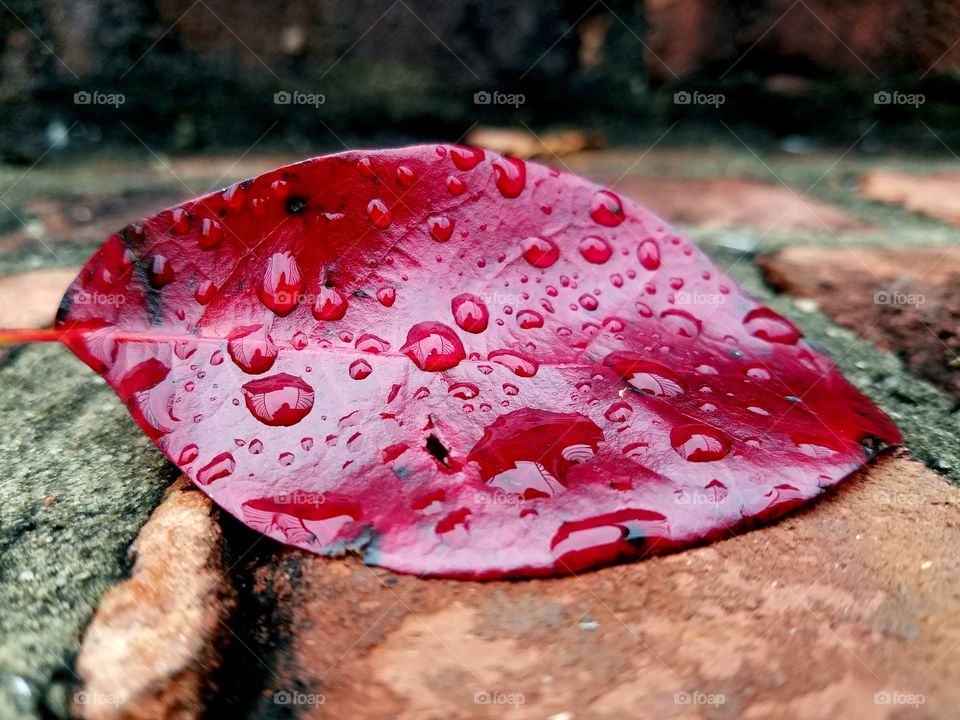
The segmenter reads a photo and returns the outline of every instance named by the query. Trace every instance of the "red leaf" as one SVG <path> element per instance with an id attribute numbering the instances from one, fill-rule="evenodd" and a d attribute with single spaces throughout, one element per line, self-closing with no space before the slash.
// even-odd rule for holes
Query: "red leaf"
<path id="1" fill-rule="evenodd" d="M 222 507 L 252 527 L 280 541 L 327 555 L 354 548 L 368 561 L 400 571 L 444 576 L 487 577 L 567 572 L 716 538 L 752 519 L 769 519 L 820 493 L 901 437 L 889 420 L 804 341 L 791 323 L 746 295 L 698 249 L 640 207 L 574 176 L 473 148 L 417 147 L 393 151 L 353 152 L 292 165 L 158 214 L 113 236 L 91 259 L 66 295 L 58 321 L 65 342 L 126 400 L 134 417 L 169 457 Z"/>

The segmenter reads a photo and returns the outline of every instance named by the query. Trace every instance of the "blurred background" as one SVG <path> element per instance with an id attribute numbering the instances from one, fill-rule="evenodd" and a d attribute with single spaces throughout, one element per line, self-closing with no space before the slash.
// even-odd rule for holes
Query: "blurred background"
<path id="1" fill-rule="evenodd" d="M 0 153 L 9 162 L 32 163 L 53 145 L 55 153 L 90 152 L 148 144 L 155 152 L 187 152 L 213 149 L 284 148 L 307 153 L 361 143 L 382 145 L 464 135 L 475 123 L 551 129 L 575 127 L 608 144 L 636 141 L 678 123 L 677 136 L 699 138 L 704 129 L 724 134 L 721 121 L 750 132 L 752 137 L 797 146 L 818 141 L 851 142 L 876 121 L 870 141 L 937 150 L 937 139 L 915 129 L 924 121 L 950 142 L 957 133 L 957 66 L 960 61 L 960 4 L 947 0 L 597 0 L 488 1 L 384 0 L 237 3 L 229 0 L 4 0 L 0 17 L 0 113 Z M 687 104 L 674 100 L 678 91 L 692 95 Z"/>

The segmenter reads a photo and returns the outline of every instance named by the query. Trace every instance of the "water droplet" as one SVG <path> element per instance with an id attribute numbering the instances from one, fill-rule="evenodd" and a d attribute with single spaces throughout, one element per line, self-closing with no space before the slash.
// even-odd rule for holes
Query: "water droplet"
<path id="1" fill-rule="evenodd" d="M 389 351 L 391 346 L 389 342 L 372 334 L 367 333 L 360 336 L 355 343 L 355 348 L 360 351 L 375 354 Z"/>
<path id="2" fill-rule="evenodd" d="M 471 333 L 481 333 L 487 329 L 489 320 L 489 312 L 487 306 L 478 296 L 468 293 L 464 293 L 453 298 L 451 305 L 452 313 L 455 321 L 460 328 Z"/>
<path id="3" fill-rule="evenodd" d="M 160 289 L 172 281 L 175 276 L 172 266 L 168 260 L 159 253 L 153 256 L 148 275 L 150 285 L 156 289 Z"/>
<path id="4" fill-rule="evenodd" d="M 516 385 L 509 383 L 504 383 L 502 386 L 505 394 L 509 396 L 515 396 L 519 393 L 519 389 Z"/>
<path id="5" fill-rule="evenodd" d="M 518 325 L 523 329 L 533 329 L 543 327 L 544 321 L 543 316 L 538 312 L 531 310 L 522 310 L 517 314 L 516 318 Z"/>
<path id="6" fill-rule="evenodd" d="M 442 371 L 456 366 L 466 357 L 463 345 L 453 329 L 441 323 L 428 321 L 416 324 L 408 332 L 405 345 L 399 350 L 409 357 L 419 369 L 430 372 Z"/>
<path id="7" fill-rule="evenodd" d="M 627 421 L 630 417 L 632 413 L 632 409 L 630 405 L 625 402 L 616 402 L 611 405 L 604 414 L 606 419 L 611 422 L 621 423 Z"/>
<path id="8" fill-rule="evenodd" d="M 680 456 L 691 462 L 708 462 L 720 460 L 728 454 L 730 449 L 730 443 L 726 436 L 719 430 L 708 425 L 696 424 L 674 427 L 670 434 L 670 441 L 673 448 Z"/>
<path id="9" fill-rule="evenodd" d="M 217 220 L 210 218 L 204 218 L 201 224 L 201 232 L 199 240 L 199 244 L 202 249 L 207 250 L 211 249 L 217 245 L 221 241 L 223 233 L 221 224 Z"/>
<path id="10" fill-rule="evenodd" d="M 638 258 L 643 267 L 650 271 L 657 270 L 660 266 L 661 262 L 659 244 L 653 239 L 649 238 L 640 242 L 637 249 Z"/>
<path id="11" fill-rule="evenodd" d="M 655 362 L 642 359 L 627 353 L 614 352 L 607 356 L 604 360 L 605 364 L 613 368 L 624 381 L 628 383 L 635 389 L 646 394 L 661 397 L 672 397 L 685 393 L 685 385 L 680 377 L 667 367 Z"/>
<path id="12" fill-rule="evenodd" d="M 372 224 L 379 229 L 385 229 L 392 223 L 392 214 L 385 203 L 380 198 L 374 198 L 369 203 L 367 207 L 367 214 Z"/>
<path id="13" fill-rule="evenodd" d="M 416 182 L 416 174 L 408 167 L 404 165 L 399 165 L 396 171 L 397 180 L 402 187 L 409 188 Z"/>
<path id="14" fill-rule="evenodd" d="M 690 313 L 686 311 L 678 309 L 669 309 L 661 313 L 660 317 L 665 327 L 681 337 L 690 338 L 695 338 L 701 333 L 701 322 Z"/>
<path id="15" fill-rule="evenodd" d="M 312 311 L 313 316 L 318 320 L 327 321 L 332 321 L 339 320 L 344 317 L 348 307 L 348 303 L 344 296 L 336 288 L 332 287 L 323 286 L 318 291 Z"/>
<path id="16" fill-rule="evenodd" d="M 240 183 L 237 183 L 224 190 L 222 196 L 227 206 L 231 209 L 236 210 L 242 207 L 244 200 L 244 190 Z"/>
<path id="17" fill-rule="evenodd" d="M 620 198 L 615 194 L 608 190 L 604 189 L 597 192 L 594 196 L 590 209 L 590 216 L 596 223 L 613 228 L 623 222 L 625 216 Z"/>
<path id="18" fill-rule="evenodd" d="M 455 223 L 445 216 L 430 216 L 428 219 L 428 226 L 431 237 L 436 241 L 442 243 L 447 242 L 450 238 L 453 232 Z"/>
<path id="19" fill-rule="evenodd" d="M 468 171 L 472 169 L 485 159 L 485 154 L 482 149 L 475 147 L 457 145 L 450 148 L 450 157 L 454 164 L 459 170 Z"/>
<path id="20" fill-rule="evenodd" d="M 187 444 L 182 450 L 177 461 L 180 466 L 192 463 L 199 455 L 199 447 L 195 444 Z"/>
<path id="21" fill-rule="evenodd" d="M 298 304 L 302 290 L 302 280 L 298 264 L 289 252 L 274 253 L 270 258 L 258 289 L 258 296 L 263 304 L 280 317 L 288 315 Z"/>
<path id="22" fill-rule="evenodd" d="M 591 263 L 598 264 L 602 264 L 608 261 L 612 254 L 612 248 L 606 240 L 598 236 L 587 236 L 580 241 L 579 250 L 583 258 Z"/>
<path id="23" fill-rule="evenodd" d="M 182 208 L 177 208 L 172 211 L 172 224 L 171 228 L 173 232 L 179 235 L 184 235 L 190 230 L 190 215 Z"/>
<path id="24" fill-rule="evenodd" d="M 200 485 L 207 485 L 219 479 L 230 476 L 234 471 L 236 464 L 232 454 L 227 451 L 218 455 L 198 471 L 196 479 Z"/>
<path id="25" fill-rule="evenodd" d="M 278 461 L 281 466 L 290 466 L 294 461 L 295 457 L 293 453 L 287 452 L 283 452 L 278 457 Z"/>
<path id="26" fill-rule="evenodd" d="M 539 365 L 534 359 L 515 351 L 509 350 L 497 350 L 488 354 L 487 359 L 505 367 L 519 377 L 533 377 L 539 369 Z"/>
<path id="27" fill-rule="evenodd" d="M 583 294 L 578 299 L 580 306 L 589 311 L 593 311 L 597 309 L 600 304 L 595 296 L 588 294 Z"/>
<path id="28" fill-rule="evenodd" d="M 550 239 L 538 237 L 529 237 L 521 241 L 521 249 L 523 258 L 531 265 L 538 268 L 546 268 L 551 266 L 559 259 L 559 247 Z"/>
<path id="29" fill-rule="evenodd" d="M 227 346 L 228 352 L 235 364 L 248 374 L 259 374 L 267 371 L 272 367 L 278 355 L 279 351 L 267 331 L 266 327 L 261 325 L 251 325 L 237 328 L 229 334 Z"/>
<path id="30" fill-rule="evenodd" d="M 792 323 L 768 308 L 758 307 L 747 313 L 743 320 L 743 324 L 749 333 L 753 336 L 771 343 L 786 344 L 795 344 L 802 336 L 800 332 Z"/>
<path id="31" fill-rule="evenodd" d="M 355 380 L 362 380 L 368 377 L 372 372 L 372 366 L 365 360 L 359 359 L 350 364 L 349 371 L 350 377 Z"/>
<path id="32" fill-rule="evenodd" d="M 472 399 L 478 396 L 479 392 L 478 386 L 472 383 L 460 382 L 452 385 L 448 388 L 448 392 L 453 396 L 463 400 L 467 400 Z"/>
<path id="33" fill-rule="evenodd" d="M 393 287 L 385 286 L 377 290 L 376 294 L 377 298 L 382 305 L 389 308 L 394 304 L 396 297 L 396 291 Z"/>
<path id="34" fill-rule="evenodd" d="M 283 373 L 251 381 L 241 387 L 248 410 L 258 421 L 271 426 L 291 426 L 303 419 L 313 407 L 315 394 L 312 387 L 301 378 Z"/>
<path id="35" fill-rule="evenodd" d="M 501 194 L 506 198 L 515 198 L 519 196 L 525 187 L 526 173 L 526 166 L 523 160 L 507 156 L 503 156 L 492 162 L 496 178 L 495 183 Z"/>
<path id="36" fill-rule="evenodd" d="M 194 295 L 195 299 L 199 304 L 204 305 L 208 304 L 213 299 L 219 290 L 212 281 L 206 280 L 199 283 Z"/>
<path id="37" fill-rule="evenodd" d="M 264 447 L 262 441 L 255 439 L 249 443 L 248 447 L 248 451 L 252 454 L 257 455 L 262 453 Z"/>
<path id="38" fill-rule="evenodd" d="M 446 184 L 449 192 L 454 196 L 458 196 L 466 191 L 466 185 L 464 181 L 458 177 L 454 176 L 449 176 Z"/>

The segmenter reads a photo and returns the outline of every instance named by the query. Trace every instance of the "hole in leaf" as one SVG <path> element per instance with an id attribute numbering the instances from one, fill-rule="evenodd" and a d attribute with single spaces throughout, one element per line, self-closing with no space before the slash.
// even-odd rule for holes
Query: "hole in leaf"
<path id="1" fill-rule="evenodd" d="M 431 434 L 426 440 L 425 449 L 443 465 L 447 465 L 447 459 L 449 455 L 449 451 L 435 435 Z"/>

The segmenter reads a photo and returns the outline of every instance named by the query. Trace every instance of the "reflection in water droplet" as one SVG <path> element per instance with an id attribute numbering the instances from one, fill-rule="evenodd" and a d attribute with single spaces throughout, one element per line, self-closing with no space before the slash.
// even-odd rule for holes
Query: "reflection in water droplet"
<path id="1" fill-rule="evenodd" d="M 377 298 L 382 305 L 389 308 L 394 304 L 396 297 L 396 290 L 392 287 L 382 287 L 376 291 Z"/>
<path id="2" fill-rule="evenodd" d="M 454 230 L 455 223 L 445 216 L 430 216 L 428 219 L 428 226 L 431 237 L 436 241 L 442 243 L 447 242 L 450 238 Z"/>
<path id="3" fill-rule="evenodd" d="M 514 157 L 504 156 L 493 161 L 493 166 L 496 178 L 495 183 L 502 196 L 506 198 L 517 198 L 524 189 L 526 177 L 526 166 L 523 160 Z"/>
<path id="4" fill-rule="evenodd" d="M 605 416 L 608 421 L 620 423 L 625 422 L 629 419 L 632 413 L 632 409 L 630 405 L 625 402 L 616 402 L 609 407 L 605 413 Z"/>
<path id="5" fill-rule="evenodd" d="M 665 366 L 655 362 L 646 360 L 629 353 L 615 352 L 607 356 L 604 360 L 604 364 L 610 367 L 635 389 L 649 395 L 664 397 L 673 397 L 685 392 L 686 387 L 680 376 Z"/>
<path id="6" fill-rule="evenodd" d="M 543 316 L 538 312 L 531 310 L 522 310 L 517 314 L 516 319 L 519 326 L 523 329 L 533 329 L 542 327 L 544 323 Z"/>
<path id="7" fill-rule="evenodd" d="M 255 418 L 266 425 L 275 426 L 288 426 L 296 424 L 308 414 L 314 405 L 314 389 L 301 378 L 284 373 L 274 375 L 249 382 L 241 387 L 247 408 Z"/>
<path id="8" fill-rule="evenodd" d="M 466 461 L 478 463 L 482 478 L 489 486 L 525 499 L 552 496 L 563 491 L 567 484 L 570 471 L 576 465 L 591 461 L 604 437 L 600 428 L 583 415 L 571 413 L 557 413 L 533 409 L 521 409 L 501 416 L 485 428 L 483 436 L 469 453 Z"/>
<path id="9" fill-rule="evenodd" d="M 234 471 L 236 464 L 232 454 L 227 451 L 218 455 L 198 471 L 196 481 L 201 485 L 207 485 L 217 480 L 230 476 Z"/>
<path id="10" fill-rule="evenodd" d="M 547 268 L 554 264 L 559 258 L 559 247 L 550 239 L 539 237 L 529 237 L 521 241 L 521 250 L 523 258 L 531 265 L 538 268 Z"/>
<path id="11" fill-rule="evenodd" d="M 379 229 L 385 229 L 392 223 L 392 214 L 385 203 L 380 198 L 374 198 L 369 203 L 367 207 L 367 214 L 372 224 Z"/>
<path id="12" fill-rule="evenodd" d="M 677 426 L 671 430 L 670 437 L 671 445 L 680 456 L 691 462 L 708 462 L 720 460 L 728 454 L 730 449 L 730 443 L 726 436 L 719 430 L 708 425 L 696 424 Z"/>
<path id="13" fill-rule="evenodd" d="M 676 309 L 669 309 L 661 313 L 660 317 L 665 327 L 679 336 L 687 338 L 695 338 L 700 334 L 702 326 L 701 322 L 690 313 L 684 310 Z"/>
<path id="14" fill-rule="evenodd" d="M 302 292 L 302 280 L 298 265 L 289 252 L 274 253 L 268 262 L 258 289 L 258 296 L 263 304 L 279 316 L 286 316 L 297 306 Z"/>
<path id="15" fill-rule="evenodd" d="M 652 271 L 658 269 L 661 263 L 659 246 L 655 240 L 649 238 L 642 241 L 638 246 L 637 252 L 639 260 L 645 269 Z"/>
<path id="16" fill-rule="evenodd" d="M 591 263 L 598 264 L 602 264 L 608 261 L 612 254 L 612 248 L 606 240 L 598 236 L 587 236 L 580 241 L 579 250 L 583 258 Z"/>
<path id="17" fill-rule="evenodd" d="M 368 377 L 372 372 L 372 366 L 366 361 L 361 359 L 355 361 L 350 365 L 349 370 L 350 377 L 355 380 L 362 380 Z"/>
<path id="18" fill-rule="evenodd" d="M 468 171 L 484 160 L 485 156 L 484 151 L 480 148 L 469 146 L 461 146 L 457 145 L 450 148 L 450 157 L 454 164 L 459 170 Z"/>
<path id="19" fill-rule="evenodd" d="M 471 333 L 480 333 L 486 330 L 488 326 L 489 316 L 488 308 L 478 296 L 469 293 L 465 293 L 452 298 L 451 307 L 454 319 L 460 328 Z"/>
<path id="20" fill-rule="evenodd" d="M 424 371 L 433 372 L 450 369 L 460 363 L 466 357 L 463 345 L 453 329 L 441 323 L 433 322 L 422 322 L 413 326 L 408 333 L 405 344 L 400 351 L 409 357 L 417 367 Z"/>
<path id="21" fill-rule="evenodd" d="M 335 321 L 343 318 L 348 308 L 348 303 L 344 296 L 336 288 L 332 287 L 323 286 L 318 291 L 312 311 L 313 316 L 318 320 L 325 321 Z"/>
<path id="22" fill-rule="evenodd" d="M 265 326 L 257 325 L 238 327 L 229 334 L 227 349 L 235 364 L 248 374 L 258 374 L 268 371 L 273 365 L 278 355 L 279 350 L 266 330 Z"/>
<path id="23" fill-rule="evenodd" d="M 519 377 L 533 377 L 537 372 L 539 368 L 539 364 L 532 358 L 518 352 L 509 350 L 498 350 L 489 353 L 487 359 L 505 367 Z"/>
<path id="24" fill-rule="evenodd" d="M 619 225 L 624 219 L 624 211 L 619 197 L 610 191 L 605 189 L 597 192 L 594 196 L 590 209 L 590 217 L 597 223 L 605 226 L 612 227 Z"/>
<path id="25" fill-rule="evenodd" d="M 748 332 L 753 336 L 771 343 L 786 344 L 795 344 L 802 336 L 800 332 L 792 323 L 768 308 L 760 307 L 749 311 L 744 318 L 743 323 Z"/>
<path id="26" fill-rule="evenodd" d="M 460 399 L 467 400 L 472 399 L 478 396 L 479 392 L 478 386 L 472 383 L 462 382 L 451 385 L 448 389 L 449 394 Z"/>

